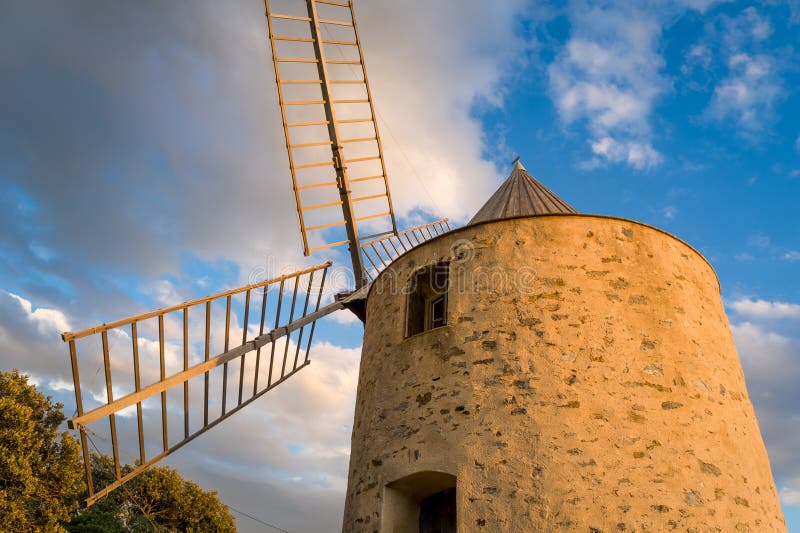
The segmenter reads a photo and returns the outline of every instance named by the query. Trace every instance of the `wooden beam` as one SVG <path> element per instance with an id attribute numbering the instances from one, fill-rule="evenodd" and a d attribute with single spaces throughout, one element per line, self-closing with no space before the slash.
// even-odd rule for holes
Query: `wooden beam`
<path id="1" fill-rule="evenodd" d="M 331 260 L 327 262 L 275 278 L 233 289 L 199 299 L 189 301 L 173 306 L 159 309 L 149 312 L 136 315 L 76 332 L 66 332 L 62 333 L 62 340 L 66 342 L 130 324 L 136 322 L 163 315 L 189 307 L 208 302 L 231 295 L 242 293 L 248 290 L 261 287 L 324 268 L 330 267 L 332 264 Z"/>
<path id="2" fill-rule="evenodd" d="M 284 326 L 276 328 L 268 333 L 259 336 L 254 339 L 205 361 L 156 383 L 150 385 L 93 410 L 69 420 L 67 425 L 71 429 L 79 429 L 128 407 L 167 390 L 226 363 L 249 352 L 257 349 L 288 335 L 294 331 L 319 319 L 343 308 L 345 303 L 362 292 L 358 291 L 346 299 L 332 303 L 306 316 L 293 321 Z"/>

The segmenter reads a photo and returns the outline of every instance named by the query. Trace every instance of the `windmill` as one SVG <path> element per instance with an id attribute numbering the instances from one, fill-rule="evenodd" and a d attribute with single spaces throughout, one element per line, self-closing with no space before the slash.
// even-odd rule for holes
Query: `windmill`
<path id="1" fill-rule="evenodd" d="M 355 276 L 354 290 L 337 295 L 332 304 L 320 305 L 330 262 L 190 302 L 63 335 L 69 345 L 78 413 L 68 424 L 80 432 L 91 504 L 307 367 L 317 319 L 347 308 L 365 322 L 343 524 L 343 531 L 612 531 L 650 530 L 785 531 L 776 490 L 720 294 L 720 283 L 710 263 L 690 245 L 663 230 L 632 220 L 580 213 L 531 176 L 517 159 L 509 177 L 466 226 L 452 230 L 445 219 L 402 231 L 397 229 L 377 123 L 351 0 L 282 0 L 296 10 L 273 11 L 266 1 L 267 20 L 292 182 L 305 254 L 347 245 Z M 116 479 L 97 491 L 92 485 L 89 448 L 94 434 L 89 425 L 107 425 Z M 105 378 L 105 397 L 90 396 L 97 406 L 84 411 L 80 377 L 81 355 L 94 350 Z M 137 465 L 129 471 L 120 468 L 118 428 L 123 422 L 132 427 L 138 443 Z M 146 403 L 161 410 L 161 447 L 147 451 L 142 410 Z M 116 352 L 127 350 L 132 368 L 121 373 Z M 229 394 L 229 368 L 237 378 Z M 120 374 L 130 390 L 121 392 Z"/>
<path id="2" fill-rule="evenodd" d="M 371 280 L 400 254 L 450 229 L 447 218 L 398 232 L 380 135 L 352 1 L 316 0 L 287 0 L 278 12 L 265 0 L 267 24 L 293 191 L 305 255 L 347 245 L 355 281 L 354 291 L 337 295 L 334 302 L 322 306 L 324 288 L 331 261 L 210 296 L 61 335 L 68 345 L 76 399 L 76 414 L 67 424 L 79 432 L 89 496 L 85 503 L 89 506 L 279 385 L 307 366 L 317 320 L 346 308 L 363 318 L 363 298 Z M 103 488 L 93 486 L 90 446 L 99 435 L 95 428 L 106 425 L 116 479 Z M 160 448 L 148 451 L 143 404 L 160 403 Z M 135 428 L 135 466 L 129 471 L 123 470 L 119 425 L 130 421 Z M 81 370 L 96 364 L 103 370 L 105 394 L 101 399 L 82 390 Z M 238 375 L 238 382 L 228 383 L 231 370 Z M 172 408 L 167 396 L 181 397 Z M 143 358 L 158 366 L 157 370 L 142 362 Z M 96 405 L 85 410 L 86 398 Z M 119 368 L 122 358 L 130 363 Z"/>

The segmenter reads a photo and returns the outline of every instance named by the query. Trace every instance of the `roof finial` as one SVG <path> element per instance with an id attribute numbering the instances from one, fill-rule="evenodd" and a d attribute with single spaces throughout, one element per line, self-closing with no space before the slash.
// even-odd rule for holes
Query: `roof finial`
<path id="1" fill-rule="evenodd" d="M 526 170 L 524 166 L 521 164 L 519 155 L 512 161 L 513 169 L 514 170 Z"/>

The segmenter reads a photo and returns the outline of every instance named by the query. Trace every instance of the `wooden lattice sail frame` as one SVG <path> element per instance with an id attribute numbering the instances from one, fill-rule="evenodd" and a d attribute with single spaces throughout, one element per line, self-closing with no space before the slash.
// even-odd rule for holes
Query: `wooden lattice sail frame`
<path id="1" fill-rule="evenodd" d="M 66 332 L 61 337 L 68 343 L 76 399 L 77 415 L 68 421 L 69 428 L 79 430 L 89 496 L 86 503 L 90 504 L 137 476 L 149 467 L 229 417 L 288 379 L 309 364 L 309 354 L 317 319 L 345 307 L 347 299 L 342 299 L 324 307 L 320 307 L 329 263 L 319 265 L 254 284 L 76 332 Z M 76 340 L 100 336 L 106 401 L 96 408 L 85 413 Z M 89 425 L 108 419 L 115 478 L 110 485 L 96 491 L 92 480 L 91 460 L 87 436 Z M 157 320 L 158 342 L 160 369 L 159 379 L 146 387 L 141 386 L 139 353 L 140 349 L 139 324 L 152 319 Z M 116 418 L 118 412 L 136 405 L 138 455 L 134 469 L 123 476 L 118 442 Z M 156 455 L 146 455 L 142 403 L 146 400 L 160 395 L 162 449 Z M 181 352 L 183 359 L 183 370 L 168 376 L 165 370 L 165 320 L 176 318 L 183 328 Z M 133 376 L 113 376 L 108 334 L 122 329 L 130 340 L 130 356 L 133 362 Z M 183 389 L 183 437 L 176 441 L 169 437 L 166 393 L 172 389 Z M 206 337 L 202 343 L 203 361 L 190 367 L 190 352 L 194 349 L 189 339 L 189 313 L 204 316 Z M 190 429 L 189 380 L 200 376 L 204 378 L 203 412 L 202 422 L 198 429 Z M 214 356 L 211 351 L 212 307 L 216 302 L 225 302 L 224 351 Z M 221 414 L 216 417 L 209 416 L 209 371 L 222 366 Z M 242 336 L 241 343 L 231 348 L 231 317 L 233 296 L 244 295 Z M 240 363 L 237 400 L 233 408 L 228 408 L 228 365 L 236 360 Z M 135 384 L 134 391 L 119 398 L 114 399 L 113 388 L 114 379 L 127 378 Z M 245 390 L 245 355 L 255 351 L 255 369 L 252 373 L 252 390 Z M 263 350 L 269 366 L 265 383 L 258 383 Z M 262 302 L 255 321 L 251 312 L 251 298 L 254 294 L 260 296 Z M 298 332 L 291 341 L 294 345 L 294 354 L 290 353 L 290 336 Z M 252 335 L 250 331 L 257 323 L 258 335 Z M 277 345 L 280 338 L 285 340 L 282 347 Z M 278 300 L 269 304 L 270 298 Z"/>
<path id="2" fill-rule="evenodd" d="M 391 234 L 396 235 L 397 230 L 380 135 L 352 1 L 343 2 L 331 0 L 296 0 L 296 7 L 305 4 L 304 15 L 273 12 L 270 0 L 265 0 L 265 5 L 279 101 L 294 194 L 302 237 L 304 254 L 348 244 L 358 287 L 366 281 L 364 264 L 360 252 L 359 242 Z M 285 76 L 285 68 L 292 65 L 315 65 L 316 75 L 303 79 Z M 299 162 L 304 154 L 318 147 L 330 147 L 330 160 Z M 300 131 L 325 127 L 327 138 L 300 142 Z M 362 233 L 362 225 L 382 218 L 389 224 L 382 230 L 367 236 Z M 311 99 L 292 95 L 305 86 L 319 86 L 319 97 Z M 338 199 L 308 200 L 308 195 L 326 190 L 338 191 Z M 318 181 L 308 175 L 314 170 L 333 167 L 333 176 Z M 326 229 L 345 227 L 346 239 L 328 240 Z M 355 97 L 339 97 L 339 87 L 357 87 L 363 93 Z M 368 126 L 369 133 L 348 136 L 344 129 L 357 124 Z M 350 55 L 343 59 L 333 59 L 328 50 L 333 47 L 348 48 Z M 284 44 L 310 45 L 288 57 L 281 49 Z M 349 36 L 344 38 L 325 37 L 328 28 L 347 29 Z M 337 77 L 333 70 L 344 66 L 356 71 L 348 78 Z M 363 167 L 370 162 L 379 163 L 379 170 L 365 173 L 352 167 Z M 334 9 L 330 18 L 320 17 L 320 5 Z M 308 217 L 312 213 L 322 215 L 315 223 L 309 223 Z M 348 112 L 358 115 L 358 108 L 365 115 L 343 118 Z M 302 116 L 307 120 L 291 120 L 290 113 Z M 279 33 L 275 27 L 280 22 L 287 26 Z M 369 205 L 372 209 L 360 213 L 361 206 Z M 363 151 L 357 156 L 349 155 L 358 149 Z M 379 184 L 378 189 L 367 187 Z"/>

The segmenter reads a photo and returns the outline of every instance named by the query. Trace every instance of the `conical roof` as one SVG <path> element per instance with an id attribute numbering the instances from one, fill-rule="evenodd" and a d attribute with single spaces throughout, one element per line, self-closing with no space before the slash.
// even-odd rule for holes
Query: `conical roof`
<path id="1" fill-rule="evenodd" d="M 527 172 L 523 165 L 517 160 L 509 177 L 489 199 L 470 221 L 467 225 L 493 220 L 517 216 L 535 215 L 557 213 L 577 213 L 577 211 Z"/>

